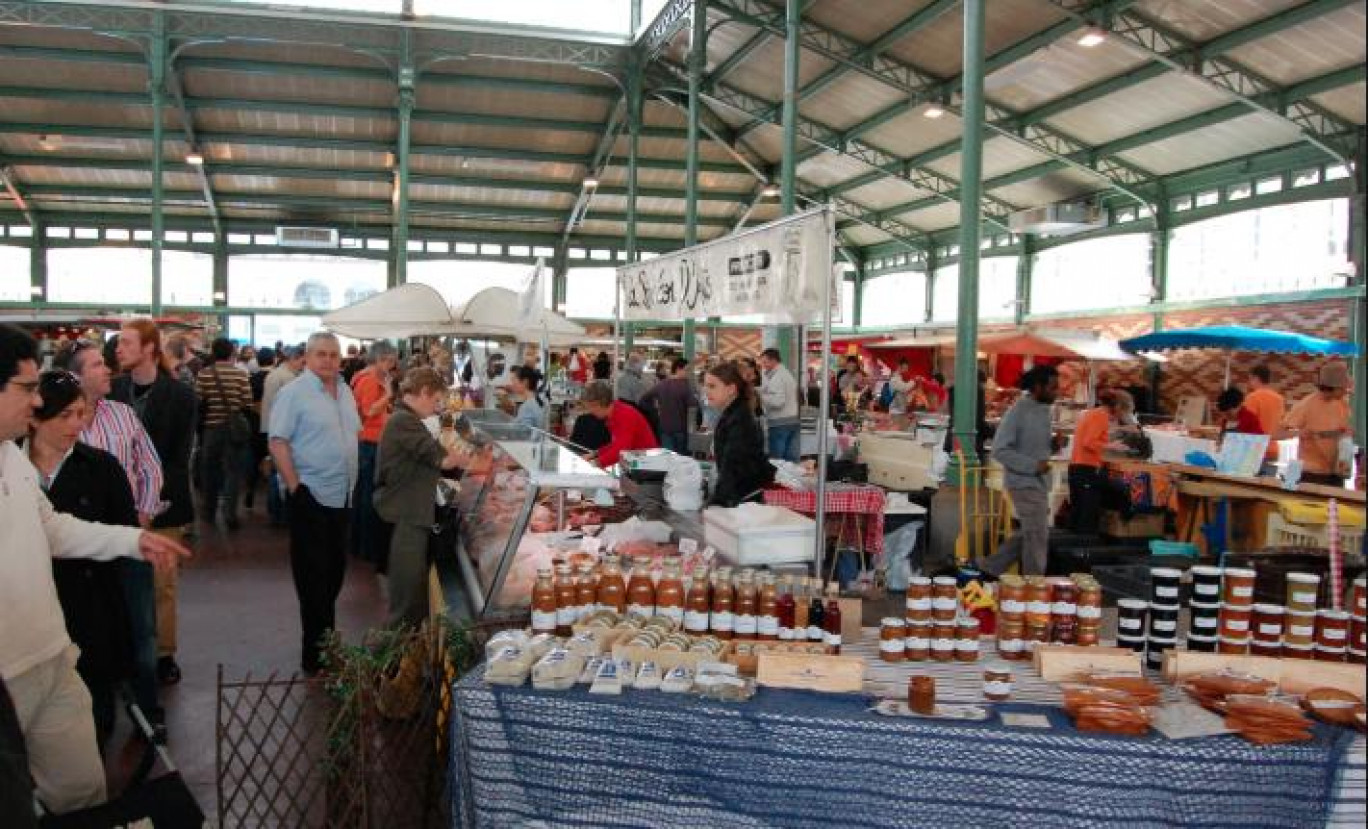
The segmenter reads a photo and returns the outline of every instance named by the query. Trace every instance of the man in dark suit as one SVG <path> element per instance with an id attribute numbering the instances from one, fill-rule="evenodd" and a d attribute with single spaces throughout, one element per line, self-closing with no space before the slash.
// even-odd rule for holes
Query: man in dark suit
<path id="1" fill-rule="evenodd" d="M 120 330 L 116 354 L 123 374 L 112 381 L 110 398 L 134 407 L 160 458 L 164 475 L 162 496 L 167 508 L 152 520 L 151 530 L 176 542 L 184 541 L 186 526 L 194 522 L 194 514 L 190 483 L 190 459 L 198 416 L 198 402 L 194 390 L 175 378 L 162 351 L 160 332 L 150 319 L 127 321 Z M 175 658 L 178 643 L 176 607 L 178 567 L 171 567 L 155 571 L 156 616 L 158 647 L 158 677 L 163 684 L 176 684 L 182 676 Z"/>

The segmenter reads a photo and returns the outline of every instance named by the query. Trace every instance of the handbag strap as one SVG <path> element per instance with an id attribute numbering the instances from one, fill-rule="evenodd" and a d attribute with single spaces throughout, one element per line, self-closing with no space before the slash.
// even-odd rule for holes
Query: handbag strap
<path id="1" fill-rule="evenodd" d="M 225 409 L 227 418 L 231 418 L 235 412 L 224 394 L 219 371 L 219 364 L 215 363 L 210 369 L 214 382 L 215 391 L 222 402 Z M 238 407 L 239 412 L 242 407 Z"/>

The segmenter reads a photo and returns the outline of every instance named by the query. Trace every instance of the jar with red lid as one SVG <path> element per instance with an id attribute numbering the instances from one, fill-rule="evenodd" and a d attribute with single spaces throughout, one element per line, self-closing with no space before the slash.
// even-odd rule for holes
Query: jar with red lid
<path id="1" fill-rule="evenodd" d="M 995 702 L 1004 702 L 1010 699 L 1013 688 L 1013 672 L 1010 666 L 1000 662 L 990 662 L 985 665 L 983 676 L 983 695 L 985 699 Z"/>
<path id="2" fill-rule="evenodd" d="M 1322 610 L 1317 613 L 1316 622 L 1315 643 L 1318 648 L 1335 649 L 1344 649 L 1348 646 L 1349 615 L 1343 611 L 1327 610 Z"/>
<path id="3" fill-rule="evenodd" d="M 1103 592 L 1101 586 L 1094 582 L 1090 582 L 1080 585 L 1077 602 L 1077 614 L 1080 625 L 1091 623 L 1101 623 L 1102 618 Z"/>
<path id="4" fill-rule="evenodd" d="M 880 660 L 887 662 L 902 662 L 905 658 L 907 628 L 905 620 L 901 618 L 891 617 L 882 619 L 880 633 Z"/>

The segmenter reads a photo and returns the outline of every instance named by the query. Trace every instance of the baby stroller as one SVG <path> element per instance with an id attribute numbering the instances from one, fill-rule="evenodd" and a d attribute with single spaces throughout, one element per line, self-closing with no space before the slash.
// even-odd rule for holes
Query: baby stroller
<path id="1" fill-rule="evenodd" d="M 140 821 L 148 821 L 157 829 L 199 829 L 205 825 L 205 817 L 164 747 L 154 742 L 152 729 L 137 705 L 130 705 L 128 710 L 136 726 L 142 734 L 146 749 L 128 784 L 121 794 L 102 805 L 60 815 L 47 815 L 39 819 L 40 829 L 111 829 L 115 827 L 138 826 Z M 165 772 L 156 778 L 149 777 L 159 760 Z"/>

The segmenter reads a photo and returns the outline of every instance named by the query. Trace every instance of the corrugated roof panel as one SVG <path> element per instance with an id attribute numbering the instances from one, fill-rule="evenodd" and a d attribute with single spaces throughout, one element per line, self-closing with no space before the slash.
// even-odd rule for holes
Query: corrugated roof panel
<path id="1" fill-rule="evenodd" d="M 873 170 L 870 166 L 856 160 L 826 152 L 800 163 L 797 172 L 800 179 L 809 184 L 821 188 L 826 188 Z"/>
<path id="2" fill-rule="evenodd" d="M 1049 155 L 1030 146 L 997 134 L 984 142 L 982 160 L 984 180 L 990 179 L 1008 172 L 1041 163 L 1050 159 Z M 956 181 L 961 180 L 962 153 L 956 153 L 930 163 L 928 168 Z"/>
<path id="3" fill-rule="evenodd" d="M 902 157 L 909 157 L 960 137 L 962 130 L 960 119 L 956 116 L 948 113 L 934 119 L 925 117 L 926 107 L 918 107 L 866 133 L 861 140 Z"/>
<path id="4" fill-rule="evenodd" d="M 683 139 L 659 138 L 638 138 L 638 149 L 642 156 L 654 158 L 669 158 L 684 159 L 687 153 L 687 141 Z M 700 133 L 699 160 L 714 162 L 734 162 L 734 157 L 730 152 L 708 137 L 705 133 Z M 626 163 L 629 137 L 624 133 L 619 135 L 613 149 L 612 157 L 615 162 Z"/>
<path id="5" fill-rule="evenodd" d="M 0 109 L 5 121 L 55 126 L 74 126 L 108 127 L 134 129 L 151 129 L 152 114 L 150 107 L 92 102 L 76 102 L 35 98 L 10 98 L 0 97 Z M 171 114 L 168 110 L 164 124 L 171 125 Z"/>
<path id="6" fill-rule="evenodd" d="M 150 189 L 152 180 L 150 170 L 133 170 L 61 167 L 38 167 L 30 165 L 19 165 L 15 167 L 21 185 L 61 185 L 76 189 L 84 187 Z M 197 175 L 172 170 L 165 173 L 162 180 L 169 189 L 190 189 L 199 187 Z"/>
<path id="7" fill-rule="evenodd" d="M 560 92 L 536 92 L 475 86 L 467 87 L 441 87 L 420 84 L 417 95 L 417 109 L 448 113 L 457 118 L 466 113 L 493 115 L 550 117 L 561 120 L 606 122 L 616 102 L 601 98 L 582 96 Z"/>
<path id="8" fill-rule="evenodd" d="M 783 91 L 785 51 L 782 39 L 772 37 L 752 53 L 750 57 L 725 78 L 725 83 L 764 100 L 780 101 Z M 807 84 L 831 67 L 833 62 L 811 51 L 803 50 L 799 64 L 799 86 Z"/>
<path id="9" fill-rule="evenodd" d="M 1365 106 L 1368 99 L 1368 89 L 1363 81 L 1313 97 L 1314 101 L 1339 116 L 1359 124 L 1365 124 Z"/>
<path id="10" fill-rule="evenodd" d="M 898 204 L 930 196 L 929 192 L 913 186 L 901 179 L 886 178 L 882 180 L 847 191 L 842 195 L 875 210 L 883 210 Z"/>
<path id="11" fill-rule="evenodd" d="M 514 207 L 530 207 L 563 210 L 567 213 L 574 204 L 577 194 L 534 189 L 517 189 L 491 188 L 475 186 L 415 184 L 411 186 L 411 196 L 415 199 L 432 202 L 453 202 Z"/>
<path id="12" fill-rule="evenodd" d="M 198 108 L 195 113 L 195 121 L 199 130 L 210 133 L 241 133 L 287 137 L 291 135 L 336 138 L 393 141 L 397 131 L 397 124 L 392 121 L 370 118 L 229 109 Z"/>
<path id="13" fill-rule="evenodd" d="M 867 118 L 873 113 L 894 105 L 906 98 L 905 94 L 885 84 L 858 73 L 851 72 L 802 104 L 801 111 L 807 116 L 828 126 L 844 130 Z"/>
<path id="14" fill-rule="evenodd" d="M 80 148 L 56 149 L 64 146 L 66 138 L 58 133 L 51 134 L 46 141 L 40 134 L 0 133 L 0 150 L 13 155 L 44 155 L 106 158 L 126 160 L 148 158 L 152 152 L 150 140 L 124 138 L 112 139 L 89 139 L 98 142 L 98 146 L 81 144 Z M 183 152 L 183 144 L 179 141 L 166 142 L 167 153 Z"/>
<path id="15" fill-rule="evenodd" d="M 861 246 L 875 245 L 892 238 L 884 233 L 866 225 L 854 224 L 841 231 L 852 243 Z"/>
<path id="16" fill-rule="evenodd" d="M 306 147 L 292 147 L 285 143 L 275 146 L 214 141 L 207 144 L 205 150 L 209 163 L 230 161 L 237 164 L 291 166 L 319 169 L 384 169 L 388 164 L 387 153 L 353 150 L 340 150 Z"/>
<path id="17" fill-rule="evenodd" d="M 526 150 L 582 154 L 587 156 L 593 151 L 599 136 L 585 132 L 571 132 L 554 130 L 480 126 L 464 124 L 438 124 L 415 122 L 412 127 L 412 141 L 418 144 L 457 146 L 515 147 Z"/>
<path id="18" fill-rule="evenodd" d="M 457 180 L 464 176 L 484 176 L 498 178 L 525 179 L 529 178 L 564 183 L 578 183 L 582 178 L 584 169 L 580 165 L 492 158 L 426 155 L 412 155 L 410 161 L 411 172 L 430 175 L 447 176 Z"/>
<path id="19" fill-rule="evenodd" d="M 1144 55 L 1128 48 L 1117 38 L 1092 48 L 1080 47 L 1075 36 L 1069 36 L 1033 53 L 989 75 L 985 81 L 985 94 L 990 101 L 1019 111 L 1029 110 L 1106 79 L 1122 75 L 1148 62 Z"/>
<path id="20" fill-rule="evenodd" d="M 961 74 L 962 28 L 963 19 L 962 8 L 957 6 L 924 29 L 903 40 L 890 50 L 890 54 L 942 77 L 953 77 Z M 985 31 L 985 53 L 991 55 L 1051 25 L 1065 16 L 1061 10 L 1035 0 L 994 0 L 988 7 L 988 16 Z M 863 5 L 847 0 L 851 6 L 860 9 L 854 14 L 862 14 Z"/>
<path id="21" fill-rule="evenodd" d="M 216 194 L 237 194 L 242 195 L 332 197 L 347 199 L 389 200 L 391 193 L 391 185 L 381 182 L 318 179 L 281 176 L 247 176 L 221 173 L 211 169 L 213 183 Z"/>
<path id="22" fill-rule="evenodd" d="M 146 95 L 150 106 L 150 96 L 147 90 L 147 71 L 143 66 L 97 61 L 85 62 L 32 59 L 4 55 L 4 48 L 0 45 L 0 61 L 3 61 L 4 71 L 0 84 L 15 87 L 57 88 L 78 91 L 119 92 Z"/>
<path id="23" fill-rule="evenodd" d="M 1032 180 L 992 190 L 992 195 L 1024 208 L 1035 207 L 1078 198 L 1105 188 L 1105 184 L 1095 177 L 1075 169 L 1069 168 L 1052 172 Z"/>
<path id="24" fill-rule="evenodd" d="M 1365 41 L 1365 9 L 1362 3 L 1349 6 L 1233 50 L 1228 56 L 1261 75 L 1283 85 L 1321 75 L 1363 61 Z"/>
<path id="25" fill-rule="evenodd" d="M 955 203 L 942 203 L 900 215 L 894 218 L 902 222 L 925 232 L 931 232 L 957 226 L 959 219 L 959 205 Z"/>
<path id="26" fill-rule="evenodd" d="M 930 4 L 931 0 L 903 0 L 899 2 L 869 3 L 858 0 L 824 0 L 813 4 L 806 16 L 827 28 L 835 30 L 862 42 L 869 42 L 876 39 L 895 25 Z M 959 14 L 957 10 L 947 11 L 943 16 Z"/>
<path id="27" fill-rule="evenodd" d="M 682 222 L 685 214 L 685 202 L 682 197 L 678 199 L 655 197 L 638 197 L 638 210 L 643 213 L 666 214 L 677 214 Z M 746 208 L 742 203 L 699 198 L 698 211 L 700 216 L 714 218 L 737 215 Z M 596 210 L 625 213 L 627 209 L 627 200 L 625 196 L 596 194 L 591 203 L 591 211 Z"/>
<path id="28" fill-rule="evenodd" d="M 274 43 L 262 41 L 239 41 L 197 44 L 183 53 L 189 59 L 204 57 L 230 59 L 246 62 L 297 63 L 303 66 L 346 67 L 373 70 L 381 72 L 386 70 L 375 57 L 341 46 L 307 43 Z"/>
<path id="29" fill-rule="evenodd" d="M 394 83 L 387 79 L 328 78 L 313 74 L 291 74 L 283 72 L 246 73 L 216 68 L 195 68 L 193 62 L 190 67 L 181 70 L 182 83 L 188 98 L 235 99 L 305 102 L 311 104 L 331 104 L 377 107 L 393 107 L 396 95 Z"/>
<path id="30" fill-rule="evenodd" d="M 1296 127 L 1280 119 L 1260 113 L 1250 115 L 1140 148 L 1123 154 L 1123 158 L 1161 175 L 1194 168 L 1294 143 L 1300 138 Z"/>
<path id="31" fill-rule="evenodd" d="M 1229 96 L 1200 80 L 1171 72 L 1129 88 L 1124 91 L 1070 110 L 1051 119 L 1049 123 L 1090 144 L 1099 144 L 1139 132 L 1212 109 L 1230 102 Z"/>
<path id="32" fill-rule="evenodd" d="M 1141 0 L 1136 9 L 1151 19 L 1156 19 L 1190 39 L 1204 42 L 1217 36 L 1299 4 L 1302 0 L 1206 0 L 1196 3 L 1185 0 Z"/>

